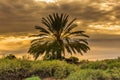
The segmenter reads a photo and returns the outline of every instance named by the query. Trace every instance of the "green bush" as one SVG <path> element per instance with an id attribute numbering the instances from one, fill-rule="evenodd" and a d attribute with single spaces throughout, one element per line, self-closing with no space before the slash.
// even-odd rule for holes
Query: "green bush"
<path id="1" fill-rule="evenodd" d="M 105 62 L 97 61 L 95 62 L 83 63 L 84 64 L 80 65 L 80 68 L 83 69 L 103 69 L 104 70 L 108 68 L 108 64 Z"/>
<path id="2" fill-rule="evenodd" d="M 73 64 L 68 64 L 67 62 L 63 61 L 54 60 L 48 61 L 34 61 L 18 59 L 7 59 L 3 58 L 5 59 L 0 59 L 0 80 L 22 80 L 29 77 L 33 75 L 36 76 L 40 77 L 42 79 L 46 78 L 46 77 L 58 79 L 62 79 L 67 78 L 67 80 L 101 80 L 120 80 L 120 61 L 117 59 L 110 60 L 98 61 L 93 62 L 89 61 L 83 61 L 79 62 L 79 65 Z"/>
<path id="3" fill-rule="evenodd" d="M 22 60 L 16 59 L 12 60 L 8 59 L 1 59 L 0 62 L 0 80 L 21 80 L 27 77 L 29 77 L 33 75 L 38 76 L 42 78 L 49 77 L 60 78 L 64 78 L 66 77 L 73 72 L 74 72 L 80 67 L 75 66 L 77 65 L 72 65 L 67 63 L 63 61 L 56 61 L 58 60 L 50 61 L 36 61 Z"/>
<path id="4" fill-rule="evenodd" d="M 118 69 L 119 68 L 116 68 L 108 70 L 109 75 L 111 76 L 111 80 L 120 80 L 120 68 Z"/>
<path id="5" fill-rule="evenodd" d="M 110 80 L 110 78 L 108 74 L 105 74 L 107 73 L 101 70 L 96 70 L 86 69 L 84 70 L 80 70 L 74 73 L 70 74 L 68 78 L 65 80 Z"/>
<path id="6" fill-rule="evenodd" d="M 108 65 L 109 67 L 109 69 L 120 68 L 120 62 L 114 62 Z"/>
<path id="7" fill-rule="evenodd" d="M 10 54 L 6 56 L 5 59 L 16 59 L 16 56 L 12 54 Z"/>
<path id="8" fill-rule="evenodd" d="M 14 59 L 13 60 L 7 59 L 1 59 L 0 62 L 0 80 L 22 80 L 24 78 L 29 77 L 30 73 L 30 69 L 32 61 L 31 63 L 31 61 L 27 61 Z"/>
<path id="9" fill-rule="evenodd" d="M 32 70 L 34 75 L 39 76 L 43 78 L 44 77 L 48 77 L 61 78 L 65 78 L 66 77 L 71 73 L 77 71 L 75 70 L 79 68 L 75 65 L 67 64 L 67 63 L 63 61 L 54 60 L 52 61 L 45 61 L 37 62 L 32 65 Z"/>
<path id="10" fill-rule="evenodd" d="M 38 77 L 33 77 L 35 76 L 24 79 L 26 80 L 42 80 Z"/>

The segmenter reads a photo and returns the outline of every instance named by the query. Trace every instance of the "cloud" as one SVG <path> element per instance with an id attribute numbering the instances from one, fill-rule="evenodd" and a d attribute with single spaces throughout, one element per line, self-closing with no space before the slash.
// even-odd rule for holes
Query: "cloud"
<path id="1" fill-rule="evenodd" d="M 14 54 L 27 53 L 28 50 L 30 45 L 30 42 L 33 38 L 32 37 L 30 38 L 26 36 L 17 36 L 19 37 L 11 36 L 8 37 L 2 36 L 0 38 L 0 45 L 1 43 L 0 48 L 0 54 L 6 54 L 10 53 Z"/>
<path id="2" fill-rule="evenodd" d="M 53 12 L 63 12 L 67 13 L 71 15 L 71 18 L 78 18 L 78 20 L 82 22 L 81 26 L 87 26 L 93 23 L 97 23 L 102 22 L 102 24 L 109 23 L 107 22 L 113 23 L 113 21 L 118 23 L 119 25 L 119 14 L 118 14 L 120 11 L 119 1 L 117 4 L 116 1 L 112 1 L 96 0 L 70 0 L 66 1 L 62 0 L 59 0 L 55 3 L 35 2 L 37 1 L 33 0 L 11 0 L 1 0 L 0 3 L 0 33 L 13 32 L 19 32 L 34 31 L 33 27 L 35 26 L 33 25 L 41 25 L 40 22 L 41 17 L 44 17 L 49 14 Z M 90 27 L 85 27 L 85 31 L 86 29 L 86 28 L 90 29 L 88 28 Z M 105 10 L 109 8 L 111 9 L 107 10 Z M 94 30 L 94 27 L 93 28 Z"/>
<path id="3" fill-rule="evenodd" d="M 74 18 L 75 18 L 79 19 L 75 22 L 79 25 L 78 29 L 85 30 L 90 37 L 89 42 L 90 40 L 90 46 L 93 50 L 92 49 L 90 53 L 95 53 L 95 52 L 99 54 L 104 52 L 105 49 L 105 53 L 109 53 L 109 49 L 111 50 L 110 54 L 111 53 L 115 52 L 118 54 L 119 50 L 119 43 L 120 37 L 119 39 L 120 31 L 120 0 L 55 0 L 58 2 L 54 3 L 48 3 L 41 1 L 43 2 L 37 2 L 34 0 L 0 0 L 0 46 L 0 54 L 5 53 L 15 53 L 19 54 L 23 53 L 27 53 L 27 51 L 30 45 L 29 44 L 30 39 L 27 37 L 25 36 L 29 36 L 32 33 L 36 33 L 36 31 L 34 28 L 35 25 L 41 25 L 40 21 L 42 17 L 44 17 L 54 12 L 64 13 L 68 13 L 70 16 L 70 20 Z M 114 50 L 118 50 L 117 52 Z M 101 56 L 97 57 L 98 58 Z"/>

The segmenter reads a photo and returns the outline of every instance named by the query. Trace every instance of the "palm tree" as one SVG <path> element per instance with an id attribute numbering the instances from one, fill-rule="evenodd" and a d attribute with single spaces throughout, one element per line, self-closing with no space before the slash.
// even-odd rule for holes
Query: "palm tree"
<path id="1" fill-rule="evenodd" d="M 41 22 L 44 26 L 43 27 L 39 26 L 35 26 L 35 29 L 39 30 L 40 33 L 36 35 L 33 36 L 39 37 L 38 38 L 31 41 L 31 47 L 29 49 L 28 53 L 32 54 L 36 60 L 40 55 L 46 54 L 44 56 L 44 58 L 51 59 L 62 59 L 65 54 L 66 51 L 72 55 L 74 53 L 80 53 L 82 55 L 87 52 L 90 48 L 89 49 L 87 39 L 89 36 L 84 33 L 86 32 L 76 29 L 78 30 L 74 29 L 78 26 L 73 22 L 77 19 L 73 19 L 73 20 L 69 22 L 68 19 L 69 19 L 69 15 L 63 13 L 59 15 L 58 13 L 52 13 L 54 14 L 47 16 L 49 17 L 43 18 L 42 17 Z"/>

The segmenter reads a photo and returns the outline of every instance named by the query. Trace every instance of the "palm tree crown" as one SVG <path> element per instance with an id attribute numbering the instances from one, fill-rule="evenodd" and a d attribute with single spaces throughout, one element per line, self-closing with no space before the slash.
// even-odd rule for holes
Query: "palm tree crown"
<path id="1" fill-rule="evenodd" d="M 65 54 L 66 51 L 71 54 L 76 53 L 80 53 L 82 56 L 82 54 L 87 52 L 89 50 L 88 43 L 86 38 L 90 37 L 89 36 L 83 33 L 85 33 L 84 31 L 76 30 L 74 29 L 78 26 L 73 22 L 77 19 L 74 19 L 71 21 L 70 22 L 68 21 L 69 15 L 65 14 L 60 14 L 60 15 L 57 13 L 52 13 L 54 14 L 47 16 L 49 17 L 43 18 L 42 18 L 41 22 L 44 26 L 43 27 L 39 26 L 35 26 L 35 29 L 37 29 L 41 32 L 38 34 L 33 36 L 37 36 L 38 38 L 31 41 L 31 47 L 30 47 L 28 52 L 33 55 L 34 55 L 35 60 L 36 59 L 41 55 L 45 53 L 45 57 L 43 58 L 62 59 L 62 55 L 66 55 Z"/>

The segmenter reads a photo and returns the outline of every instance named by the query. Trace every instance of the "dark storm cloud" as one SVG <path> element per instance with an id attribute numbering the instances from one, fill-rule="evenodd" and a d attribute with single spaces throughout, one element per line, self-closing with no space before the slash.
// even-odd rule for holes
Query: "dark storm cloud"
<path id="1" fill-rule="evenodd" d="M 113 16 L 115 16 L 116 19 L 119 19 L 119 14 L 116 14 L 120 12 L 120 8 L 119 4 L 118 6 L 109 11 L 102 10 L 98 9 L 101 7 L 98 5 L 104 2 L 103 0 L 80 0 L 66 1 L 62 0 L 57 2 L 58 3 L 50 3 L 48 4 L 44 2 L 36 2 L 33 0 L 1 0 L 0 3 L 0 33 L 13 32 L 18 32 L 33 31 L 34 29 L 33 30 L 34 25 L 36 25 L 40 24 L 40 20 L 42 16 L 43 17 L 53 12 L 64 12 L 70 14 L 72 18 L 76 18 L 84 23 L 82 24 L 85 25 L 89 25 L 90 23 L 103 22 L 107 22 L 111 21 L 110 17 Z M 95 4 L 97 5 L 94 5 Z"/>
<path id="2" fill-rule="evenodd" d="M 90 42 L 90 46 L 94 47 L 99 48 L 99 47 L 104 49 L 105 48 L 111 49 L 114 48 L 112 49 L 116 48 L 119 49 L 120 48 L 120 43 L 119 45 L 120 41 L 120 36 L 118 35 L 107 35 L 103 34 L 105 35 L 101 34 L 98 34 L 94 35 L 90 35 L 91 37 L 88 42 Z M 118 51 L 120 52 L 119 50 Z"/>
<path id="3" fill-rule="evenodd" d="M 34 14 L 37 9 L 37 4 L 36 4 L 31 0 L 11 0 L 13 1 L 9 0 L 3 0 L 5 1 L 0 1 L 0 16 L 1 14 L 0 19 L 0 31 L 1 33 L 8 32 L 21 32 L 28 31 L 32 30 L 34 24 L 36 24 L 39 20 L 38 16 Z"/>
<path id="4" fill-rule="evenodd" d="M 95 7 L 97 6 L 92 6 L 93 3 L 95 3 L 99 4 L 101 2 L 97 1 L 93 1 L 95 2 L 89 0 L 85 0 L 87 1 L 85 2 L 81 0 L 81 2 L 78 0 L 79 1 L 67 2 L 62 2 L 64 3 L 61 2 L 58 6 L 56 5 L 53 6 L 52 4 L 47 6 L 45 10 L 51 10 L 52 8 L 53 11 L 64 12 L 69 14 L 74 18 L 78 18 L 79 20 L 86 21 L 96 21 L 97 19 L 97 21 L 102 19 L 103 18 L 104 19 L 108 17 L 106 16 L 110 13 L 109 12 L 100 10 L 97 8 Z"/>
<path id="5" fill-rule="evenodd" d="M 115 9 L 112 10 L 112 14 L 115 15 L 116 19 L 120 20 L 120 5 L 117 6 L 113 8 Z"/>

